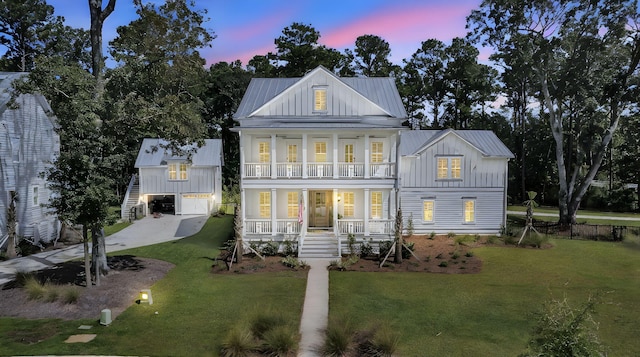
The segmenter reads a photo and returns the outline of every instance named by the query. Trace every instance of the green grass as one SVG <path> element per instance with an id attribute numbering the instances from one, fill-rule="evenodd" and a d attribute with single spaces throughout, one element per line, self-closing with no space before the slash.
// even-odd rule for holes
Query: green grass
<path id="1" fill-rule="evenodd" d="M 531 314 L 540 308 L 542 302 L 552 297 L 561 298 L 566 297 L 573 306 L 581 305 L 593 293 L 600 291 L 606 292 L 604 304 L 597 306 L 596 318 L 600 324 L 599 335 L 603 343 L 610 347 L 610 356 L 640 356 L 640 326 L 637 322 L 640 318 L 640 262 L 638 249 L 630 249 L 624 244 L 585 241 L 553 240 L 555 248 L 543 250 L 499 247 L 486 247 L 473 250 L 484 262 L 481 274 L 443 275 L 438 274 L 330 272 L 330 321 L 349 320 L 365 325 L 373 319 L 384 321 L 400 332 L 401 337 L 398 352 L 399 356 L 515 356 L 524 351 L 532 328 Z"/>
<path id="2" fill-rule="evenodd" d="M 164 278 L 152 286 L 154 305 L 134 304 L 115 319 L 109 327 L 100 326 L 97 322 L 102 306 L 96 306 L 96 318 L 92 320 L 71 321 L 0 318 L 0 355 L 68 355 L 79 354 L 102 355 L 205 356 L 217 356 L 227 331 L 235 327 L 238 321 L 243 319 L 248 307 L 259 306 L 272 308 L 292 325 L 296 331 L 300 318 L 306 284 L 306 272 L 298 272 L 271 274 L 224 275 L 211 273 L 212 259 L 218 255 L 218 249 L 232 232 L 232 215 L 218 218 L 210 218 L 200 233 L 182 240 L 118 252 L 117 255 L 130 254 L 169 261 L 177 265 Z M 66 344 L 62 342 L 69 336 L 78 333 L 98 333 L 95 340 L 85 344 Z M 83 324 L 95 326 L 88 332 L 76 329 Z M 19 337 L 27 332 L 36 336 L 28 339 Z M 28 340 L 43 341 L 29 344 Z"/>

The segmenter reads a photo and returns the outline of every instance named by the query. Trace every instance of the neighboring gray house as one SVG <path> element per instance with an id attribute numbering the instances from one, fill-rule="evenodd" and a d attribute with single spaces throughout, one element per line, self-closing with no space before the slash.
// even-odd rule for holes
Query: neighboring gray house
<path id="1" fill-rule="evenodd" d="M 217 210 L 221 201 L 222 187 L 222 179 L 221 174 L 223 162 L 222 153 L 222 143 L 220 139 L 206 139 L 203 146 L 198 149 L 196 144 L 181 148 L 186 151 L 196 148 L 191 157 L 175 155 L 162 147 L 166 142 L 160 139 L 144 138 L 134 166 L 139 170 L 139 174 L 132 179 L 123 204 L 123 218 L 133 205 L 143 203 L 145 215 L 158 211 L 164 213 L 188 215 L 192 214 L 207 215 Z"/>
<path id="2" fill-rule="evenodd" d="M 7 239 L 7 210 L 12 192 L 16 192 L 18 200 L 16 204 L 17 222 L 16 232 L 19 236 L 30 241 L 36 245 L 53 241 L 59 237 L 60 225 L 57 217 L 44 207 L 48 202 L 51 193 L 41 175 L 50 163 L 54 161 L 60 149 L 60 140 L 56 130 L 56 119 L 46 99 L 41 94 L 22 94 L 17 97 L 15 103 L 10 103 L 12 82 L 18 80 L 27 75 L 26 73 L 14 73 L 0 72 L 0 247 L 5 247 Z"/>
<path id="3" fill-rule="evenodd" d="M 458 234 L 497 234 L 505 224 L 508 174 L 508 160 L 514 156 L 493 132 L 476 130 L 458 131 L 448 130 L 424 130 L 403 132 L 400 139 L 398 186 L 403 214 L 405 229 L 411 216 L 415 233 L 426 234 L 433 232 L 440 234 L 452 232 Z"/>

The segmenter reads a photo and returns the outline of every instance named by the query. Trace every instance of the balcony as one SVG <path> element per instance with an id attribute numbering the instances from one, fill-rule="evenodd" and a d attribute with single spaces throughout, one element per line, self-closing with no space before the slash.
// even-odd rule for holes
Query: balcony
<path id="1" fill-rule="evenodd" d="M 263 219 L 245 219 L 245 233 L 248 235 L 271 235 L 273 225 L 270 219 L 261 218 Z M 365 219 L 338 219 L 337 224 L 337 233 L 343 235 L 349 234 L 362 235 L 365 233 Z M 369 227 L 369 233 L 372 235 L 388 235 L 393 234 L 394 224 L 394 220 L 390 219 L 372 219 L 368 221 Z M 276 234 L 300 234 L 301 230 L 301 225 L 297 219 L 276 219 Z"/>
<path id="2" fill-rule="evenodd" d="M 374 163 L 366 164 L 361 162 L 351 163 L 340 162 L 336 165 L 329 163 L 310 162 L 305 165 L 298 162 L 290 163 L 286 162 L 276 163 L 276 173 L 275 178 L 307 178 L 316 179 L 337 178 L 341 179 L 352 178 L 395 178 L 395 163 L 388 162 L 382 163 Z M 270 163 L 244 163 L 244 178 L 272 178 L 272 167 Z"/>

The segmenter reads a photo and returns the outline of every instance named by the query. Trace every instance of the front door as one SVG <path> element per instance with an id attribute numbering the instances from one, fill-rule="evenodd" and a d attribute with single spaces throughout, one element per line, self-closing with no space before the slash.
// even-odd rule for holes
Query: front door
<path id="1" fill-rule="evenodd" d="M 333 222 L 332 191 L 310 191 L 309 198 L 310 202 L 309 221 L 309 227 L 316 228 L 329 228 L 333 226 Z"/>

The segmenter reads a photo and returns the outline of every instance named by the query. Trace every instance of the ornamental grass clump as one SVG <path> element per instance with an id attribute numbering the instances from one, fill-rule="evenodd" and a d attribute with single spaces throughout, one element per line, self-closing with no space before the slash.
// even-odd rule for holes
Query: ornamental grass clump
<path id="1" fill-rule="evenodd" d="M 258 349 L 253 336 L 248 327 L 244 326 L 240 326 L 230 330 L 222 343 L 221 354 L 222 357 L 244 357 L 249 355 Z"/>

